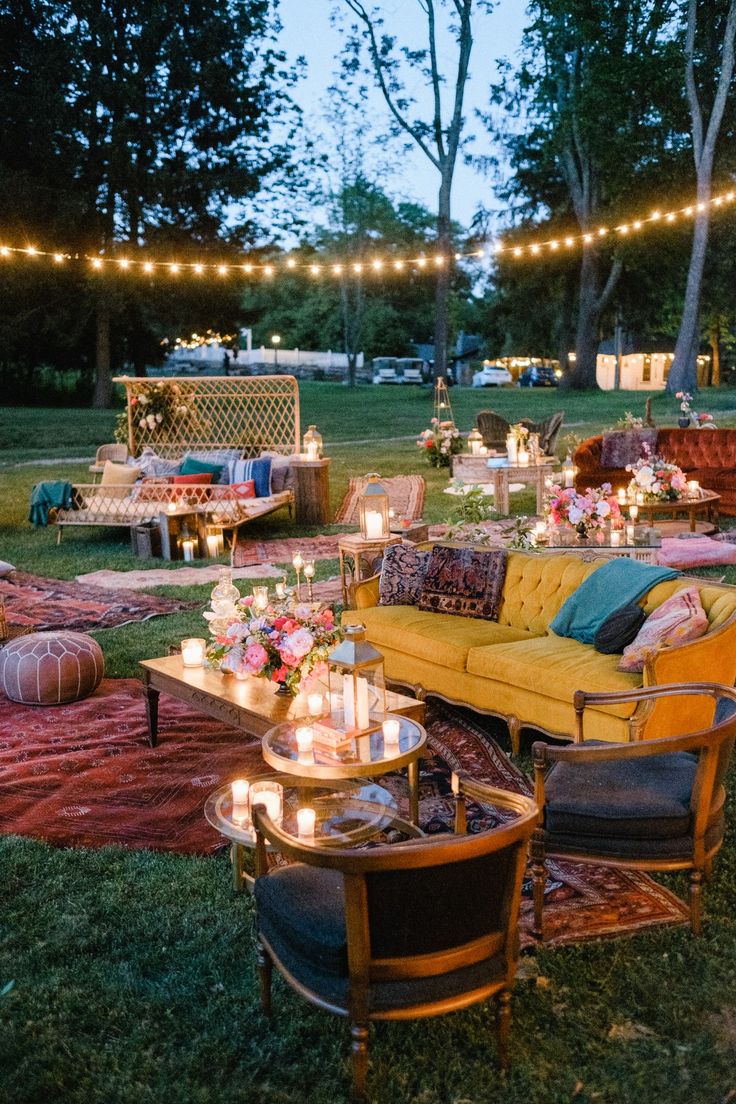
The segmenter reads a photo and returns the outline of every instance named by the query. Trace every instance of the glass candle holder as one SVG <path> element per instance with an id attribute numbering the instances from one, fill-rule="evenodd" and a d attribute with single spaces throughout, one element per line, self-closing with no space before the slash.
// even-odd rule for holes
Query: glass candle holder
<path id="1" fill-rule="evenodd" d="M 268 587 L 263 585 L 259 585 L 252 588 L 253 598 L 253 607 L 256 611 L 261 612 L 265 611 L 269 605 Z"/>
<path id="2" fill-rule="evenodd" d="M 321 716 L 323 712 L 323 697 L 322 693 L 317 692 L 308 693 L 307 703 L 310 716 L 317 717 Z"/>
<path id="3" fill-rule="evenodd" d="M 302 807 L 297 810 L 297 831 L 300 839 L 314 840 L 315 831 L 316 813 L 314 809 L 310 807 Z"/>
<path id="4" fill-rule="evenodd" d="M 386 746 L 391 746 L 395 747 L 399 743 L 400 731 L 400 721 L 394 717 L 389 717 L 382 723 L 382 727 L 384 742 Z"/>
<path id="5" fill-rule="evenodd" d="M 181 653 L 183 666 L 192 668 L 201 667 L 204 663 L 206 652 L 206 641 L 202 638 L 189 638 L 181 641 Z"/>
<path id="6" fill-rule="evenodd" d="M 269 817 L 274 823 L 279 823 L 283 815 L 283 787 L 279 783 L 268 780 L 262 780 L 251 783 L 249 797 L 251 814 L 256 805 L 260 804 L 264 806 Z"/>

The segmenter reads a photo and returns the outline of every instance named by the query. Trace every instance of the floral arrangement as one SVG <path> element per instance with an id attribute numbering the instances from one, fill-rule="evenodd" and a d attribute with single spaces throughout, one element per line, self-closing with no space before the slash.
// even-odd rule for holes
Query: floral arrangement
<path id="1" fill-rule="evenodd" d="M 687 419 L 691 425 L 697 428 L 715 428 L 713 416 L 707 413 L 699 413 L 693 410 L 692 405 L 693 395 L 684 391 L 678 391 L 675 396 L 680 402 L 680 409 L 682 413 L 681 422 L 683 422 Z"/>
<path id="2" fill-rule="evenodd" d="M 441 421 L 434 416 L 431 420 L 431 428 L 423 430 L 417 442 L 418 447 L 424 449 L 429 464 L 435 467 L 449 467 L 452 456 L 462 452 L 463 442 L 460 432 L 452 421 Z"/>
<path id="3" fill-rule="evenodd" d="M 641 430 L 645 428 L 644 419 L 639 416 L 635 416 L 629 411 L 625 411 L 624 415 L 616 422 L 614 428 L 618 430 L 629 431 Z"/>
<path id="4" fill-rule="evenodd" d="M 515 423 L 510 426 L 509 433 L 515 437 L 517 442 L 517 445 L 521 447 L 524 446 L 528 437 L 530 432 L 529 428 L 521 423 Z"/>
<path id="5" fill-rule="evenodd" d="M 155 383 L 143 384 L 129 395 L 129 405 L 133 423 L 140 431 L 151 434 L 162 428 L 169 428 L 174 421 L 182 428 L 188 425 L 193 412 L 183 399 L 180 385 L 172 381 L 160 381 Z M 115 433 L 115 439 L 125 444 L 128 439 L 128 426 L 127 411 L 118 416 Z"/>
<path id="6" fill-rule="evenodd" d="M 577 529 L 582 535 L 590 530 L 603 528 L 609 522 L 616 520 L 622 515 L 617 499 L 613 494 L 611 483 L 605 483 L 597 488 L 587 488 L 583 494 L 572 488 L 561 488 L 558 484 L 551 487 L 545 503 L 545 513 L 553 524 Z"/>
<path id="7" fill-rule="evenodd" d="M 335 622 L 332 608 L 317 609 L 311 604 L 303 603 L 283 612 L 270 606 L 262 610 L 255 609 L 253 596 L 246 596 L 234 605 L 234 612 L 224 620 L 215 613 L 207 611 L 204 616 L 209 621 L 212 639 L 206 656 L 211 665 L 240 677 L 249 675 L 268 679 L 277 684 L 279 690 L 295 694 L 311 683 L 327 676 L 327 656 L 342 638 L 342 631 Z"/>
<path id="8" fill-rule="evenodd" d="M 630 494 L 643 493 L 645 500 L 678 500 L 687 487 L 687 478 L 679 467 L 654 454 L 648 445 L 644 444 L 642 457 L 634 464 L 627 465 L 627 471 L 632 473 L 629 489 Z"/>

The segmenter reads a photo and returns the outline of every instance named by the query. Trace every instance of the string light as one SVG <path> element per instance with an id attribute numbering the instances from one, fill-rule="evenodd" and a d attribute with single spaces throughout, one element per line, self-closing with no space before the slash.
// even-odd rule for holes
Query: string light
<path id="1" fill-rule="evenodd" d="M 677 209 L 654 208 L 647 217 L 607 225 L 561 238 L 541 239 L 515 243 L 497 239 L 487 250 L 481 247 L 449 253 L 436 253 L 429 257 L 423 254 L 383 260 L 379 257 L 349 262 L 334 261 L 325 266 L 311 261 L 301 261 L 293 255 L 277 261 L 238 262 L 234 257 L 232 264 L 200 262 L 155 261 L 140 257 L 92 255 L 81 252 L 42 249 L 34 245 L 11 246 L 4 244 L 0 247 L 0 257 L 8 259 L 18 255 L 33 258 L 48 258 L 54 265 L 73 260 L 89 264 L 94 271 L 101 272 L 112 267 L 131 274 L 139 270 L 149 275 L 166 270 L 172 277 L 183 273 L 198 276 L 214 273 L 224 278 L 236 269 L 247 275 L 258 274 L 268 279 L 285 270 L 292 272 L 299 270 L 317 276 L 327 271 L 337 276 L 349 271 L 358 276 L 368 269 L 378 274 L 389 267 L 396 273 L 411 269 L 439 269 L 452 261 L 479 260 L 490 254 L 517 258 L 540 255 L 541 251 L 557 252 L 563 244 L 568 250 L 577 245 L 588 245 L 611 234 L 627 238 L 653 224 L 666 225 L 676 224 L 681 217 L 690 218 L 709 209 L 721 209 L 736 201 L 736 190 L 732 189 Z"/>

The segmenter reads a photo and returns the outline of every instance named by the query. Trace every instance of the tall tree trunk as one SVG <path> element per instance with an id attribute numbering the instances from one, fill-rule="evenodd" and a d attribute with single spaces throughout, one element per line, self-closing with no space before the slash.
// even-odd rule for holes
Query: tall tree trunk
<path id="1" fill-rule="evenodd" d="M 567 386 L 576 389 L 597 389 L 596 371 L 599 340 L 600 309 L 599 304 L 599 260 L 593 249 L 584 249 L 582 255 L 577 326 L 575 340 L 575 363 L 565 379 Z"/>
<path id="2" fill-rule="evenodd" d="M 113 391 L 111 364 L 111 352 L 110 329 L 111 318 L 109 309 L 105 306 L 101 305 L 97 307 L 96 322 L 95 389 L 94 387 L 93 406 L 97 408 L 107 408 L 111 406 Z"/>
<path id="3" fill-rule="evenodd" d="M 683 313 L 672 365 L 666 385 L 669 392 L 685 391 L 694 392 L 697 387 L 697 363 L 699 308 L 708 237 L 714 156 L 735 64 L 736 18 L 736 0 L 730 0 L 722 42 L 720 64 L 714 96 L 708 119 L 704 119 L 695 71 L 697 18 L 698 0 L 688 0 L 685 52 L 685 85 L 691 117 L 693 152 L 696 172 L 698 209 L 695 219 L 692 248 L 684 298 Z"/>
<path id="4" fill-rule="evenodd" d="M 692 392 L 697 389 L 697 357 L 699 342 L 699 317 L 701 288 L 706 256 L 709 231 L 709 213 L 706 211 L 698 214 L 695 220 L 690 261 L 687 277 L 682 316 L 671 369 L 668 377 L 667 388 L 671 393 L 682 390 Z M 710 179 L 708 179 L 708 195 L 710 192 Z"/>
<path id="5" fill-rule="evenodd" d="M 712 356 L 710 385 L 716 387 L 720 387 L 721 379 L 720 347 L 721 335 L 720 323 L 716 322 L 711 329 L 709 335 L 709 341 L 711 348 Z"/>
<path id="6" fill-rule="evenodd" d="M 449 331 L 449 308 L 451 269 L 450 257 L 451 253 L 450 182 L 444 178 L 439 193 L 437 229 L 437 246 L 439 254 L 448 259 L 437 271 L 435 293 L 434 364 L 434 378 L 445 378 L 447 374 Z"/>

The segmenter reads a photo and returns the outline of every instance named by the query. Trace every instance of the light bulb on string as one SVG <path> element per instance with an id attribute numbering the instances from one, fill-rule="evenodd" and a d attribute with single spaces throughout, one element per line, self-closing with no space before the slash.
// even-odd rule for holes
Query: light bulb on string
<path id="1" fill-rule="evenodd" d="M 263 270 L 264 276 L 268 277 L 272 277 L 274 272 L 273 266 L 269 265 L 265 265 Z"/>
<path id="2" fill-rule="evenodd" d="M 204 272 L 204 266 L 200 263 L 194 264 L 194 273 L 197 275 L 202 275 Z"/>
<path id="3" fill-rule="evenodd" d="M 225 264 L 221 264 L 217 266 L 217 272 L 219 276 L 226 276 L 228 272 L 228 266 L 224 265 Z"/>
<path id="4" fill-rule="evenodd" d="M 146 261 L 143 266 L 143 270 L 148 274 L 153 273 L 154 269 L 154 265 L 150 261 Z"/>
<path id="5" fill-rule="evenodd" d="M 296 260 L 291 257 L 287 259 L 286 264 L 287 268 L 292 269 L 292 270 L 296 268 Z"/>
<path id="6" fill-rule="evenodd" d="M 53 258 L 55 263 L 59 264 L 63 262 L 64 258 L 62 254 L 60 253 L 54 253 Z"/>
<path id="7" fill-rule="evenodd" d="M 178 275 L 180 271 L 180 267 L 178 263 L 171 263 L 169 266 L 169 270 L 172 275 Z"/>

